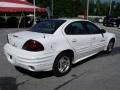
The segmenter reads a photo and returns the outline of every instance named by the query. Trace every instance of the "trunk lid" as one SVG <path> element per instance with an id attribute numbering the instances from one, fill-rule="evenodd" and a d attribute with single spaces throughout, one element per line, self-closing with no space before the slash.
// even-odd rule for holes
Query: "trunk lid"
<path id="1" fill-rule="evenodd" d="M 32 39 L 36 40 L 36 37 L 38 39 L 39 38 L 43 38 L 46 36 L 44 34 L 35 32 L 25 31 L 21 31 L 23 32 L 12 33 L 14 34 L 8 34 L 8 43 L 15 47 L 22 48 L 22 47 L 26 41 Z"/>

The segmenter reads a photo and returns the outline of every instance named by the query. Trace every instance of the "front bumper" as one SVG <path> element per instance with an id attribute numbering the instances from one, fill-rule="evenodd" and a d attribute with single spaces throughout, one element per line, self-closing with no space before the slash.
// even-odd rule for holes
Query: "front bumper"
<path id="1" fill-rule="evenodd" d="M 10 63 L 16 66 L 18 66 L 31 71 L 47 71 L 52 70 L 54 60 L 54 56 L 53 52 L 32 52 L 20 49 L 13 46 L 9 44 L 6 44 L 4 47 L 4 51 L 7 58 Z"/>

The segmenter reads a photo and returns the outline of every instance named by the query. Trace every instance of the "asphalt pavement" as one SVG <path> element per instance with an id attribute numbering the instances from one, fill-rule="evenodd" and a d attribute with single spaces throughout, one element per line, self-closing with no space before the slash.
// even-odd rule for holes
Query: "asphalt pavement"
<path id="1" fill-rule="evenodd" d="M 115 33 L 117 37 L 117 42 L 113 51 L 111 54 L 108 54 L 100 53 L 90 58 L 84 60 L 80 62 L 75 65 L 73 65 L 73 67 L 70 73 L 69 72 L 66 76 L 60 77 L 55 77 L 52 72 L 40 72 L 34 73 L 20 68 L 16 68 L 8 62 L 4 54 L 3 49 L 4 44 L 7 42 L 7 34 L 10 33 L 23 30 L 24 29 L 0 29 L 0 90 L 120 90 L 120 47 L 120 30 L 119 28 L 105 27 L 100 24 L 97 24 L 98 26 L 107 30 L 107 31 Z"/>

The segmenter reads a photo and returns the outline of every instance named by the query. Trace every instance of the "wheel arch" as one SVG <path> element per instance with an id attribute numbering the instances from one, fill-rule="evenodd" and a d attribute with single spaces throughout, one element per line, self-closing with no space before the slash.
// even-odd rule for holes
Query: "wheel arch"
<path id="1" fill-rule="evenodd" d="M 116 40 L 114 39 L 116 38 L 112 38 L 108 41 L 114 41 L 114 44 Z"/>
<path id="2" fill-rule="evenodd" d="M 107 44 L 108 45 L 110 41 L 114 41 L 114 44 L 116 42 L 116 38 L 114 37 L 112 37 L 108 39 Z"/>
<path id="3" fill-rule="evenodd" d="M 114 41 L 114 45 L 116 41 L 116 38 L 114 37 L 112 37 L 108 39 L 107 42 L 106 47 L 104 49 L 106 52 L 107 48 L 107 47 L 109 43 L 111 40 Z"/>
<path id="4" fill-rule="evenodd" d="M 72 62 L 74 59 L 74 51 L 70 49 L 66 49 L 68 50 L 64 50 L 57 54 L 57 57 L 56 55 L 55 59 L 60 55 L 64 53 L 69 53 L 71 58 L 72 58 Z"/>

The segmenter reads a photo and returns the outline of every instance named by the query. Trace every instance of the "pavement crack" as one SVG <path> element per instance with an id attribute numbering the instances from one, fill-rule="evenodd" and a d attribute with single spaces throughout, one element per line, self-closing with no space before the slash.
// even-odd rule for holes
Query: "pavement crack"
<path id="1" fill-rule="evenodd" d="M 75 80 L 84 75 L 86 72 L 83 72 L 83 73 L 77 76 L 78 75 L 72 75 L 75 77 L 65 82 L 54 89 L 54 90 L 58 90 L 64 86 L 68 84 L 74 80 Z"/>
<path id="2" fill-rule="evenodd" d="M 22 76 L 16 76 L 16 83 L 17 87 L 22 86 L 27 82 L 30 80 L 28 79 L 26 79 L 24 78 L 25 74 L 20 75 Z M 24 81 L 23 82 L 23 80 L 24 80 Z"/>
<path id="3" fill-rule="evenodd" d="M 21 82 L 16 85 L 18 86 L 23 85 L 30 80 L 26 80 L 23 82 Z"/>

